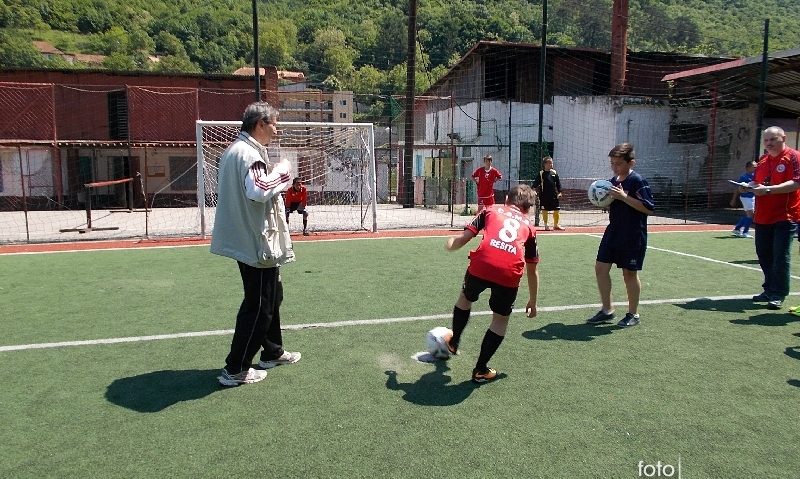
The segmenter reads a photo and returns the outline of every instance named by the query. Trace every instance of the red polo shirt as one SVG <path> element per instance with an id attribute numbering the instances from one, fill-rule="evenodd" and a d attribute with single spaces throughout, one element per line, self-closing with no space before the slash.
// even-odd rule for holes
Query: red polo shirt
<path id="1" fill-rule="evenodd" d="M 754 181 L 759 184 L 778 185 L 790 180 L 800 183 L 800 152 L 787 147 L 776 157 L 765 153 L 759 160 L 754 175 Z M 754 216 L 754 224 L 772 224 L 783 221 L 800 221 L 800 189 L 790 193 L 774 193 L 757 197 Z"/>

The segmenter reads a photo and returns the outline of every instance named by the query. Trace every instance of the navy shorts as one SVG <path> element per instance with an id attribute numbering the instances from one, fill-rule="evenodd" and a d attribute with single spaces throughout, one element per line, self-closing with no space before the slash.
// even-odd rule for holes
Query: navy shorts
<path id="1" fill-rule="evenodd" d="M 299 202 L 292 202 L 294 203 L 290 203 L 286 210 L 286 213 L 289 214 L 295 211 L 299 213 L 304 214 L 306 213 L 304 206 Z"/>
<path id="2" fill-rule="evenodd" d="M 489 302 L 490 309 L 495 313 L 504 316 L 508 316 L 512 313 L 518 290 L 518 288 L 503 286 L 493 282 L 476 277 L 467 272 L 465 275 L 463 284 L 462 291 L 467 300 L 471 302 L 477 301 L 481 293 L 487 289 L 491 290 Z"/>
<path id="3" fill-rule="evenodd" d="M 639 271 L 643 269 L 643 264 L 647 247 L 646 240 L 636 239 L 625 241 L 617 241 L 613 239 L 612 235 L 604 234 L 599 247 L 596 259 L 598 262 L 616 264 L 617 267 L 633 271 Z"/>

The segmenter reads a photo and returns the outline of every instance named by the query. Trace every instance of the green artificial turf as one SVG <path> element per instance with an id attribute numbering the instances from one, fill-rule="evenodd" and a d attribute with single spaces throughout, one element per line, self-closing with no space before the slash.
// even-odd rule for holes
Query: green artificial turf
<path id="1" fill-rule="evenodd" d="M 226 335 L 0 352 L 0 425 L 0 477 L 448 477 L 639 478 L 639 464 L 681 465 L 682 478 L 787 478 L 799 471 L 800 318 L 754 305 L 748 298 L 658 302 L 669 299 L 744 296 L 759 292 L 761 273 L 724 263 L 756 266 L 751 240 L 728 241 L 721 233 L 652 234 L 642 282 L 642 322 L 632 329 L 584 325 L 598 301 L 592 265 L 599 238 L 586 235 L 542 235 L 540 313 L 534 320 L 515 312 L 504 342 L 490 364 L 503 374 L 499 381 L 476 387 L 469 379 L 489 317 L 475 313 L 463 337 L 460 356 L 433 364 L 416 363 L 411 356 L 423 348 L 426 330 L 446 324 L 466 266 L 466 250 L 447 254 L 441 238 L 297 243 L 298 262 L 283 268 L 286 296 L 281 315 L 287 325 L 439 315 L 445 319 L 285 330 L 286 348 L 304 353 L 299 364 L 275 368 L 262 383 L 230 389 L 218 388 L 215 379 L 231 341 Z M 205 247 L 0 256 L 1 346 L 230 329 L 242 294 L 235 262 L 210 255 Z M 612 270 L 615 301 L 626 299 L 620 272 Z M 524 306 L 528 293 L 523 286 L 516 307 Z M 480 298 L 476 313 L 487 310 L 486 298 Z"/>

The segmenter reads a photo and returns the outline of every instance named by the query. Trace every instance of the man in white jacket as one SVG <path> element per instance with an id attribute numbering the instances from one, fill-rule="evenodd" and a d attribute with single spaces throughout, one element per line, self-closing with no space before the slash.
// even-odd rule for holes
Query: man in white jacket
<path id="1" fill-rule="evenodd" d="M 269 369 L 279 365 L 296 363 L 301 357 L 300 353 L 283 350 L 280 322 L 280 307 L 283 297 L 279 265 L 295 260 L 285 220 L 284 205 L 279 195 L 290 185 L 291 164 L 285 159 L 271 165 L 265 148 L 277 134 L 277 110 L 265 102 L 255 102 L 245 109 L 239 136 L 222 155 L 219 166 L 217 205 L 210 252 L 237 260 L 244 291 L 244 297 L 238 312 L 230 350 L 218 380 L 222 386 L 234 386 L 258 382 L 265 378 Z M 257 369 L 251 366 L 255 354 L 263 347 Z M 283 246 L 276 249 L 274 242 Z"/>

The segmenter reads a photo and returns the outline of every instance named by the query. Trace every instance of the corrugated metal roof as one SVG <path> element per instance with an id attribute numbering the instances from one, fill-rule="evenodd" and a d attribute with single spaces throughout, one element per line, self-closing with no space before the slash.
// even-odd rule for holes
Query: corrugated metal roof
<path id="1" fill-rule="evenodd" d="M 693 95 L 708 95 L 707 91 L 716 85 L 719 94 L 722 99 L 734 97 L 738 99 L 757 102 L 759 97 L 762 56 L 759 55 L 675 73 L 664 76 L 661 80 L 674 82 L 676 95 L 687 98 Z M 767 82 L 765 90 L 765 102 L 768 106 L 800 116 L 800 48 L 768 54 Z"/>

